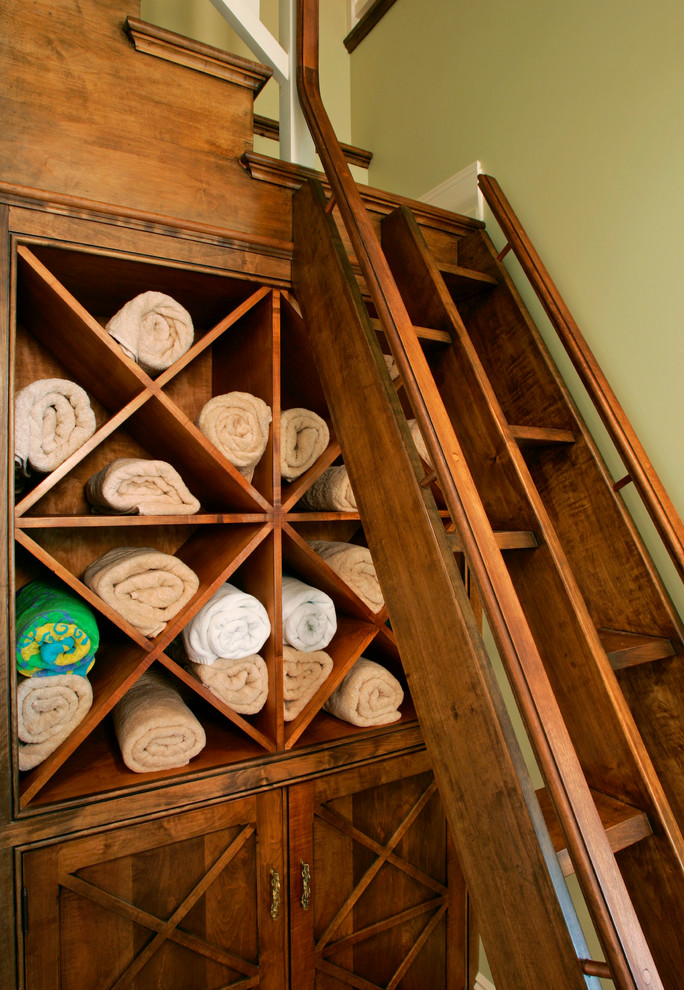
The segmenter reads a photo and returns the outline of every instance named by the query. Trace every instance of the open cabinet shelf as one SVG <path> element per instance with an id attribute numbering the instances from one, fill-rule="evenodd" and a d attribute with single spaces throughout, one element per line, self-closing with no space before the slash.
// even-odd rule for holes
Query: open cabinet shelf
<path id="1" fill-rule="evenodd" d="M 43 243 L 20 243 L 16 249 L 14 364 L 14 392 L 41 378 L 66 378 L 80 385 L 88 394 L 97 425 L 91 438 L 49 474 L 28 473 L 15 497 L 15 591 L 34 579 L 55 581 L 75 592 L 96 613 L 101 643 L 89 675 L 94 697 L 91 709 L 69 737 L 35 769 L 17 774 L 18 807 L 28 810 L 128 792 L 305 746 L 321 746 L 372 731 L 386 731 L 416 718 L 384 606 L 376 613 L 312 550 L 309 541 L 321 539 L 366 544 L 359 512 L 306 511 L 299 500 L 326 468 L 341 461 L 339 444 L 330 427 L 330 443 L 314 464 L 293 481 L 280 476 L 281 411 L 302 406 L 330 423 L 329 413 L 297 305 L 286 293 L 223 273 L 101 251 L 69 248 Z M 189 673 L 177 648 L 181 631 L 227 580 L 257 599 L 267 611 L 272 631 L 260 652 L 268 672 L 268 700 L 256 715 L 240 715 Z M 140 774 L 126 768 L 115 737 L 112 711 L 148 668 L 169 677 L 206 732 L 206 746 L 186 767 Z M 195 572 L 199 586 L 184 608 L 154 637 L 146 636 L 83 583 L 85 568 L 108 551 L 121 547 L 147 547 L 175 556 Z M 332 672 L 291 722 L 283 717 L 282 573 L 290 574 L 332 597 L 338 628 L 326 651 L 332 660 Z M 170 462 L 201 506 L 193 515 L 107 515 L 91 508 L 84 493 L 87 480 L 117 458 L 139 457 Z M 156 376 L 149 376 L 106 331 L 107 322 L 129 299 L 149 290 L 167 293 L 190 312 L 195 330 L 194 342 L 174 364 Z M 273 411 L 269 441 L 250 481 L 197 428 L 198 414 L 210 399 L 235 390 L 259 396 Z M 400 680 L 405 691 L 400 722 L 368 731 L 322 711 L 327 699 L 361 655 L 377 660 Z"/>

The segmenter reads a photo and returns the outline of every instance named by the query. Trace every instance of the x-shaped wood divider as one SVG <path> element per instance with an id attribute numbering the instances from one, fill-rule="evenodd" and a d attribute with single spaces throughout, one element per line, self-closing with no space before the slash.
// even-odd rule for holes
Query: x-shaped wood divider
<path id="1" fill-rule="evenodd" d="M 245 990 L 259 984 L 258 966 L 248 962 L 224 949 L 178 928 L 183 919 L 210 887 L 255 831 L 254 825 L 246 825 L 186 896 L 168 919 L 163 920 L 72 874 L 66 874 L 59 879 L 59 885 L 95 902 L 101 906 L 157 933 L 155 937 L 140 951 L 109 990 L 122 990 L 129 985 L 154 954 L 169 940 L 236 970 L 250 978 L 231 985 L 236 990 Z"/>
<path id="2" fill-rule="evenodd" d="M 345 818 L 322 805 L 316 805 L 315 815 L 345 835 L 364 846 L 375 854 L 376 858 L 335 915 L 316 943 L 316 968 L 361 990 L 394 990 L 418 954 L 447 909 L 447 887 L 394 853 L 394 850 L 437 790 L 434 780 L 416 801 L 385 845 L 378 842 L 355 827 Z M 339 949 L 356 943 L 434 909 L 434 914 L 384 989 L 323 958 Z M 333 942 L 332 937 L 385 863 L 394 866 L 437 893 L 437 896 L 417 906 L 392 916 Z"/>

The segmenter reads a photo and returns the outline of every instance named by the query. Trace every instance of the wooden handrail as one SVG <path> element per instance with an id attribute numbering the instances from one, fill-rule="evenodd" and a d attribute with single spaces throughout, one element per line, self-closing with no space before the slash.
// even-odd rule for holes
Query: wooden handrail
<path id="1" fill-rule="evenodd" d="M 480 174 L 479 184 L 488 205 L 554 327 L 570 358 L 626 468 L 627 476 L 623 481 L 632 480 L 680 576 L 684 579 L 684 526 L 617 398 L 608 383 L 589 346 L 496 179 L 491 176 Z"/>
<path id="2" fill-rule="evenodd" d="M 300 102 L 333 195 L 367 285 L 439 481 L 444 498 L 481 597 L 498 649 L 503 658 L 578 876 L 593 915 L 616 986 L 623 990 L 647 990 L 646 973 L 650 990 L 662 986 L 607 840 L 540 656 L 446 410 L 435 390 L 432 375 L 404 304 L 324 106 L 320 92 L 318 64 L 318 0 L 298 0 L 297 79 Z"/>

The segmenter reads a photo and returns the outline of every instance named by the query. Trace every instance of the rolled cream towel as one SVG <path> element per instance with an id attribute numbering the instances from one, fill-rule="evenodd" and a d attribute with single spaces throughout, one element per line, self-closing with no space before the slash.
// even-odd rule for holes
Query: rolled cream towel
<path id="1" fill-rule="evenodd" d="M 412 419 L 408 421 L 409 429 L 416 448 L 421 458 L 430 466 L 432 466 L 430 458 L 416 419 Z"/>
<path id="2" fill-rule="evenodd" d="M 239 659 L 258 653 L 270 635 L 271 627 L 268 614 L 260 601 L 229 583 L 224 583 L 182 630 L 182 641 L 187 657 L 192 663 L 211 664 L 218 658 Z"/>
<path id="3" fill-rule="evenodd" d="M 165 461 L 140 458 L 119 458 L 107 465 L 88 480 L 85 487 L 86 498 L 93 507 L 108 513 L 136 513 L 140 515 L 181 515 L 197 513 L 201 504 L 190 492 L 174 467 Z"/>
<path id="4" fill-rule="evenodd" d="M 217 697 L 238 714 L 257 714 L 263 707 L 268 697 L 268 671 L 263 659 L 258 653 L 239 659 L 219 658 L 208 664 L 187 663 L 187 670 Z"/>
<path id="5" fill-rule="evenodd" d="M 333 601 L 327 594 L 291 576 L 282 576 L 282 609 L 283 643 L 303 652 L 311 652 L 324 649 L 331 641 L 336 631 L 337 623 Z"/>
<path id="6" fill-rule="evenodd" d="M 272 417 L 270 406 L 260 398 L 246 392 L 234 391 L 211 398 L 201 410 L 197 422 L 198 428 L 250 482 L 256 466 L 263 455 L 269 438 L 269 427 Z"/>
<path id="7" fill-rule="evenodd" d="M 310 541 L 309 544 L 314 551 L 365 603 L 376 614 L 385 604 L 369 548 L 344 542 L 330 541 Z"/>
<path id="8" fill-rule="evenodd" d="M 170 296 L 160 292 L 148 291 L 137 296 L 129 301 L 110 319 L 105 328 L 126 354 L 151 375 L 156 375 L 170 366 L 188 350 L 193 343 L 194 331 L 192 320 L 186 309 Z"/>
<path id="9" fill-rule="evenodd" d="M 83 582 L 145 636 L 154 638 L 164 629 L 168 621 L 177 615 L 191 599 L 199 587 L 199 578 L 188 566 L 174 556 L 150 548 L 120 547 L 109 551 L 89 565 L 83 576 Z"/>
<path id="10" fill-rule="evenodd" d="M 383 356 L 391 379 L 394 380 L 399 377 L 399 371 L 396 365 L 396 361 L 392 355 L 384 354 Z"/>
<path id="11" fill-rule="evenodd" d="M 147 670 L 141 676 L 116 705 L 114 711 L 114 725 L 123 761 L 130 770 L 141 773 L 184 766 L 205 747 L 206 739 L 203 727 L 184 702 L 175 687 L 159 673 Z"/>
<path id="12" fill-rule="evenodd" d="M 312 511 L 340 511 L 357 512 L 357 503 L 349 479 L 346 467 L 342 465 L 336 465 L 326 469 L 305 493 L 300 501 L 301 506 Z"/>
<path id="13" fill-rule="evenodd" d="M 291 721 L 300 713 L 332 671 L 333 662 L 329 655 L 323 651 L 304 652 L 285 645 L 283 651 L 284 709 L 284 721 Z"/>
<path id="14" fill-rule="evenodd" d="M 95 432 L 96 422 L 88 394 L 81 386 L 69 380 L 51 378 L 38 380 L 18 391 L 15 397 L 15 462 L 25 474 L 29 467 L 38 472 L 49 473 L 53 471 L 86 442 Z"/>
<path id="15" fill-rule="evenodd" d="M 324 705 L 324 709 L 337 718 L 358 726 L 373 726 L 389 724 L 400 719 L 401 714 L 398 710 L 403 701 L 404 693 L 398 680 L 382 666 L 362 656 L 354 665 Z"/>
<path id="16" fill-rule="evenodd" d="M 74 674 L 54 674 L 45 677 L 20 678 L 17 691 L 17 720 L 19 769 L 23 771 L 29 770 L 39 765 L 68 737 L 84 718 L 92 706 L 93 696 L 91 683 L 85 676 Z"/>
<path id="17" fill-rule="evenodd" d="M 325 421 L 315 412 L 302 408 L 293 408 L 283 412 L 281 416 L 281 474 L 287 480 L 294 480 L 310 468 L 326 449 L 329 442 L 329 430 Z"/>

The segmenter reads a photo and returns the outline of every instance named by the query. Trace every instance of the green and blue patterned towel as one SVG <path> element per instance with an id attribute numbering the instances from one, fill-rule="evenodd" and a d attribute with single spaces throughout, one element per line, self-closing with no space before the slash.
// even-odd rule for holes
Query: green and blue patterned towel
<path id="1" fill-rule="evenodd" d="M 85 676 L 92 667 L 99 644 L 99 632 L 93 611 L 71 591 L 47 582 L 33 581 L 21 588 L 16 596 L 16 664 L 18 672 L 26 677 L 56 674 L 76 674 Z"/>

